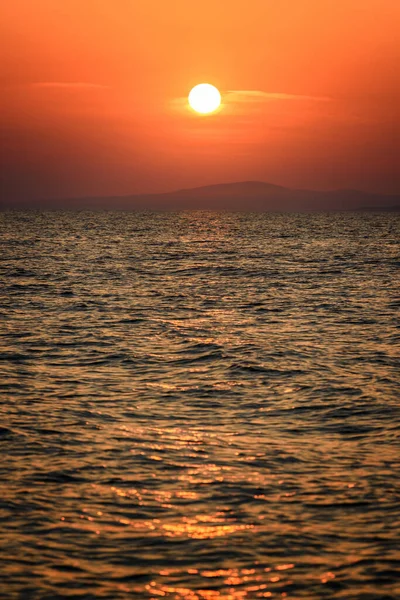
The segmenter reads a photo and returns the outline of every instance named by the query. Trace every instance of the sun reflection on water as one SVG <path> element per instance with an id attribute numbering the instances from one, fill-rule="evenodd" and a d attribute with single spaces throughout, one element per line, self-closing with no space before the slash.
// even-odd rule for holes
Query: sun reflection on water
<path id="1" fill-rule="evenodd" d="M 0 505 L 0 537 L 5 598 L 55 598 L 73 596 L 119 600 L 255 600 L 262 598 L 305 600 L 399 597 L 398 586 L 399 429 L 398 376 L 398 217 L 393 215 L 267 215 L 194 213 L 172 214 L 0 214 L 0 232 L 3 236 L 1 269 L 5 276 L 0 292 L 1 311 L 8 314 L 0 344 L 2 398 L 0 436 L 2 491 Z"/>

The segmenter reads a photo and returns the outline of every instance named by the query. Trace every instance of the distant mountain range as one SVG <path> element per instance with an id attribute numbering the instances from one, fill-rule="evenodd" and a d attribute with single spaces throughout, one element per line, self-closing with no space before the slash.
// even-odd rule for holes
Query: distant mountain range
<path id="1" fill-rule="evenodd" d="M 72 209 L 163 210 L 200 209 L 271 211 L 295 212 L 299 211 L 368 210 L 400 211 L 400 195 L 372 194 L 355 190 L 319 191 L 288 188 L 263 182 L 251 181 L 219 184 L 180 190 L 166 193 L 103 197 L 103 196 L 33 201 L 12 206 L 4 202 L 0 205 L 4 208 L 53 208 Z"/>

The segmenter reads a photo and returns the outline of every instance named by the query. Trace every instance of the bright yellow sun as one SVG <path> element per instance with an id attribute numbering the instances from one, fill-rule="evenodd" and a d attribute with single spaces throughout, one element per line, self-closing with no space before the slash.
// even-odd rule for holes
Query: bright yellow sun
<path id="1" fill-rule="evenodd" d="M 190 107 L 195 111 L 202 114 L 208 114 L 213 112 L 221 105 L 221 95 L 217 88 L 210 84 L 204 83 L 195 86 L 190 92 L 188 99 Z"/>

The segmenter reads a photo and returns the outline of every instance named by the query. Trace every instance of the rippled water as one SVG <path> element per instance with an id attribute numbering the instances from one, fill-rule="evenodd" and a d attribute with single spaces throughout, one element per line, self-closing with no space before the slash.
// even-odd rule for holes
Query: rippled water
<path id="1" fill-rule="evenodd" d="M 26 600 L 70 598 L 218 600 L 251 600 L 261 598 L 399 599 L 400 595 L 399 366 L 399 268 L 400 214 L 269 215 L 187 212 L 171 214 L 39 213 L 1 213 L 0 219 L 1 249 L 1 465 L 0 534 L 2 586 L 1 598 Z"/>

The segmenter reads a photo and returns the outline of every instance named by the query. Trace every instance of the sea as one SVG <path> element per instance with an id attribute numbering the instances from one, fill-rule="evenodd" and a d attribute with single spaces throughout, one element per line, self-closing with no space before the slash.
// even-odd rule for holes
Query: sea
<path id="1" fill-rule="evenodd" d="M 356 212 L 289 214 L 211 212 L 11 211 L 0 213 L 0 596 L 1 600 L 226 600 L 287 599 L 396 600 L 400 599 L 400 321 L 399 317 L 400 213 Z"/>

